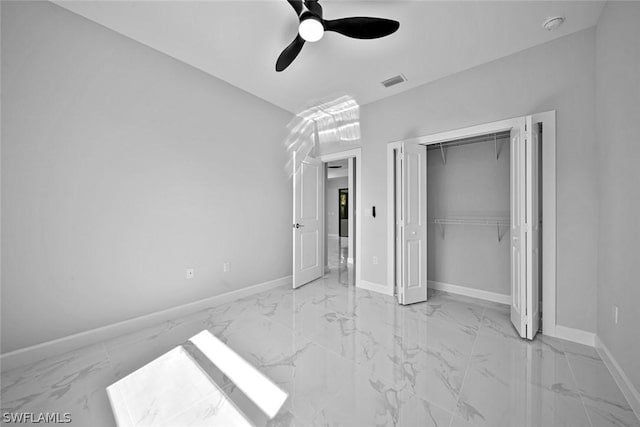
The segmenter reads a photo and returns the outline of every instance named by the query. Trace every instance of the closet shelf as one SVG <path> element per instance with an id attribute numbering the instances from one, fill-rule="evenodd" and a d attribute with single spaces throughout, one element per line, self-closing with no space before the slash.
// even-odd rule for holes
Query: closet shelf
<path id="1" fill-rule="evenodd" d="M 432 150 L 439 149 L 443 164 L 446 165 L 446 153 L 447 149 L 460 146 L 482 142 L 493 142 L 496 160 L 499 160 L 500 154 L 502 150 L 502 146 L 505 141 L 509 141 L 510 137 L 510 131 L 503 131 L 501 132 L 493 133 L 455 140 L 438 142 L 427 145 L 427 150 Z"/>
<path id="2" fill-rule="evenodd" d="M 477 218 L 467 218 L 463 219 L 455 218 L 434 218 L 431 223 L 446 225 L 473 225 L 488 226 L 499 225 L 510 226 L 510 219 Z"/>
<path id="3" fill-rule="evenodd" d="M 505 230 L 501 233 L 500 227 L 508 229 L 511 223 L 509 219 L 494 218 L 478 217 L 473 218 L 433 218 L 431 222 L 440 226 L 443 240 L 445 236 L 444 229 L 444 225 L 458 225 L 481 226 L 495 226 L 497 233 L 497 240 L 499 244 L 507 231 Z"/>

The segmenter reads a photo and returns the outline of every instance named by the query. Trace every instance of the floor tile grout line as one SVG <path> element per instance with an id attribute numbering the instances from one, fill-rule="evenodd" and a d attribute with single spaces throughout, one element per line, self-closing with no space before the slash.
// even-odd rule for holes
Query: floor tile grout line
<path id="1" fill-rule="evenodd" d="M 330 353 L 351 365 L 357 368 L 358 364 L 350 360 L 338 353 L 333 350 L 326 347 L 312 338 L 302 331 L 299 331 L 294 328 L 279 321 L 271 318 L 267 316 L 262 313 L 258 313 L 257 317 L 267 321 L 270 323 L 278 325 L 287 329 L 291 331 L 295 334 L 299 335 L 308 341 L 320 347 L 326 351 Z M 348 384 L 342 384 L 336 394 L 336 395 L 341 393 L 345 388 Z M 291 406 L 290 410 L 294 417 L 300 418 L 304 418 L 295 412 Z M 328 406 L 324 405 L 317 412 L 324 410 Z M 239 330 L 245 329 L 251 325 L 246 325 Z M 293 377 L 295 379 L 295 372 Z"/>
<path id="2" fill-rule="evenodd" d="M 106 345 L 106 342 L 102 342 L 101 345 L 105 354 L 107 362 L 109 365 L 113 374 L 114 378 L 118 381 L 117 376 L 113 362 L 111 358 L 111 356 Z"/>
<path id="3" fill-rule="evenodd" d="M 569 359 L 567 356 L 566 352 L 562 352 L 566 360 L 573 379 L 574 383 L 579 394 L 583 409 L 591 426 L 591 427 L 595 427 L 592 420 L 590 415 L 586 408 L 582 391 L 579 386 L 574 372 Z"/>
<path id="4" fill-rule="evenodd" d="M 114 380 L 110 385 L 114 384 L 119 381 L 118 376 L 106 344 L 107 341 L 102 341 L 101 345 L 106 356 L 107 362 L 111 370 Z M 115 413 L 113 413 L 113 409 L 112 405 L 111 400 L 107 391 L 107 387 L 105 387 L 105 394 L 107 395 L 107 399 L 109 406 L 112 410 L 112 414 L 115 422 Z M 125 400 L 126 410 L 130 420 L 132 419 L 131 415 L 131 411 L 126 401 Z"/>
<path id="5" fill-rule="evenodd" d="M 332 349 L 327 347 L 321 343 L 317 342 L 313 338 L 306 336 L 310 341 L 332 354 L 347 362 L 349 364 L 353 366 L 356 372 L 366 376 L 366 367 L 358 362 L 349 359 Z M 425 398 L 420 396 L 409 390 L 407 392 L 416 397 L 450 414 L 453 420 L 454 413 L 444 408 L 440 405 Z M 341 393 L 347 388 L 348 384 L 345 384 L 340 387 L 338 392 L 335 394 L 338 395 Z M 387 385 L 385 381 L 386 386 L 395 389 L 398 387 L 394 384 L 388 384 Z M 321 408 L 319 412 L 327 408 L 327 404 Z"/>
<path id="6" fill-rule="evenodd" d="M 277 320 L 269 318 L 269 317 L 262 314 L 259 315 L 270 322 L 286 328 L 290 330 L 294 333 L 299 335 L 310 342 L 320 347 L 336 356 L 345 361 L 353 364 L 357 366 L 361 366 L 360 365 L 332 349 L 327 347 L 321 343 L 316 341 L 314 337 L 302 330 L 298 330 Z"/>
<path id="7" fill-rule="evenodd" d="M 314 344 L 320 347 L 326 351 L 336 356 L 348 364 L 354 367 L 355 371 L 362 375 L 366 375 L 366 366 L 353 360 L 351 360 L 334 350 L 315 340 L 314 338 L 303 331 L 299 331 L 277 320 L 264 315 L 262 313 L 258 315 L 263 317 L 271 322 L 287 328 L 288 329 L 300 335 Z M 421 321 L 436 320 L 436 324 L 450 326 L 459 329 L 459 325 L 458 324 L 441 319 L 430 319 L 427 315 L 422 319 L 415 319 Z M 407 391 L 414 396 L 431 404 L 450 414 L 453 420 L 454 412 L 445 409 L 436 403 L 417 395 L 411 391 Z M 394 389 L 398 389 L 397 384 L 387 384 L 386 381 L 381 380 L 386 386 Z M 344 384 L 339 389 L 336 394 L 337 395 L 343 392 L 349 384 Z M 481 319 L 483 317 L 486 307 L 482 307 Z M 328 408 L 328 406 L 324 405 L 318 412 Z M 380 343 L 380 346 L 388 350 L 389 349 Z M 474 343 L 478 336 L 476 332 L 476 336 L 474 339 Z M 293 411 L 294 416 L 298 416 Z M 468 357 L 470 358 L 471 352 Z M 481 321 L 479 327 L 481 327 Z"/>
<path id="8" fill-rule="evenodd" d="M 468 357 L 467 367 L 460 386 L 460 390 L 458 393 L 458 398 L 456 399 L 456 403 L 449 425 L 449 427 L 453 424 L 454 419 L 460 400 L 463 389 L 464 391 L 464 386 L 467 379 L 467 376 L 471 367 L 472 359 L 476 343 L 477 343 L 479 336 L 480 329 L 482 328 L 484 322 L 481 322 L 480 326 L 473 343 L 471 349 L 470 353 Z M 482 315 L 482 320 L 484 320 L 484 313 L 487 308 L 483 308 Z"/>
<path id="9" fill-rule="evenodd" d="M 311 336 L 307 334 L 303 331 L 298 331 L 295 329 L 281 323 L 275 320 L 267 319 L 273 322 L 285 327 L 298 334 L 312 343 L 335 356 L 348 365 L 348 366 L 353 368 L 355 372 L 359 373 L 364 374 L 362 365 L 361 365 L 353 360 L 351 360 L 341 354 L 317 341 Z M 339 395 L 346 389 L 349 384 L 345 383 L 340 385 L 335 395 Z M 328 408 L 329 402 L 320 408 L 316 413 L 318 413 Z M 296 414 L 291 407 L 291 411 L 293 415 L 299 418 L 303 418 Z M 295 379 L 295 373 L 294 376 Z"/>

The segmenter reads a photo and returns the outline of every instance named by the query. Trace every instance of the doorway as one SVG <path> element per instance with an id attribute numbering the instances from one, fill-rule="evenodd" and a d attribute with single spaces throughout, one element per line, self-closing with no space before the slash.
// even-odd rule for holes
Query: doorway
<path id="1" fill-rule="evenodd" d="M 338 240 L 342 240 L 342 245 L 346 254 L 346 268 L 351 275 L 350 283 L 361 288 L 361 223 L 360 219 L 361 207 L 361 147 L 339 152 L 319 155 L 314 158 L 309 157 L 300 162 L 301 167 L 294 168 L 293 187 L 293 287 L 296 288 L 315 280 L 330 272 L 329 263 L 329 250 L 328 233 L 335 239 L 337 253 Z M 334 195 L 327 196 L 328 180 L 328 171 L 333 170 L 328 166 L 339 162 L 348 166 L 341 172 L 346 175 L 348 184 L 337 187 Z M 346 226 L 342 226 L 348 236 L 339 238 L 340 228 L 338 206 L 340 188 L 348 188 L 346 204 L 348 211 Z M 327 205 L 335 201 L 334 218 L 336 227 L 334 232 L 330 232 Z M 318 219 L 318 227 L 310 227 L 304 221 L 304 211 L 310 212 L 310 217 Z M 305 239 L 301 238 L 305 233 L 311 237 Z M 311 208 L 303 209 L 306 203 Z M 312 270 L 313 274 L 306 274 Z M 305 259 L 310 261 L 305 264 Z"/>
<path id="2" fill-rule="evenodd" d="M 326 172 L 325 189 L 325 272 L 331 272 L 342 269 L 348 268 L 349 264 L 353 264 L 353 259 L 349 257 L 349 218 L 353 215 L 349 215 L 349 209 L 351 205 L 349 201 L 350 191 L 353 181 L 350 177 L 352 170 L 351 162 L 348 158 L 325 163 Z"/>
<path id="3" fill-rule="evenodd" d="M 340 268 L 344 267 L 348 267 L 348 264 L 352 264 L 352 259 L 349 259 L 349 247 L 348 243 L 349 233 L 350 206 L 348 202 L 349 196 L 349 187 L 345 188 L 338 188 L 337 210 L 338 214 L 337 222 L 338 226 L 337 241 L 337 251 L 335 258 L 331 257 L 329 260 L 329 265 L 336 265 Z M 332 258 L 336 261 L 332 264 Z"/>
<path id="4" fill-rule="evenodd" d="M 355 158 L 346 158 L 325 163 L 326 173 L 325 190 L 325 274 L 337 274 L 338 281 L 345 285 L 353 285 L 355 280 L 353 235 L 355 215 L 353 211 L 355 191 L 354 187 L 355 181 Z"/>

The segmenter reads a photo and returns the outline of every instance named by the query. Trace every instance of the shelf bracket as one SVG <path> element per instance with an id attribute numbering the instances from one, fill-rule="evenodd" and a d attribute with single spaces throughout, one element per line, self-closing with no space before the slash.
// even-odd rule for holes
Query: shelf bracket
<path id="1" fill-rule="evenodd" d="M 496 158 L 496 162 L 499 158 L 503 142 L 498 143 L 496 134 L 494 134 L 494 145 Z"/>
<path id="2" fill-rule="evenodd" d="M 441 142 L 440 144 L 439 144 L 442 157 L 443 164 L 447 165 L 446 164 L 446 160 L 445 151 L 443 146 Z"/>
<path id="3" fill-rule="evenodd" d="M 494 145 L 496 157 L 496 161 L 497 159 L 498 161 L 499 155 L 497 144 L 497 138 L 495 134 L 494 135 Z"/>
<path id="4" fill-rule="evenodd" d="M 498 243 L 502 243 L 501 242 L 503 238 L 505 233 L 504 232 L 501 236 L 500 231 L 500 224 L 498 223 L 496 223 L 497 231 L 497 237 Z"/>

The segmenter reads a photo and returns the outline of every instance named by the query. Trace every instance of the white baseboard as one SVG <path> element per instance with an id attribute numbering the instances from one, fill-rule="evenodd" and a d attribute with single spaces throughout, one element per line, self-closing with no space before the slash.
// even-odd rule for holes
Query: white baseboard
<path id="1" fill-rule="evenodd" d="M 595 346 L 595 333 L 590 332 L 578 329 L 576 329 L 560 325 L 556 325 L 554 334 L 544 333 L 547 335 L 581 344 L 593 347 Z"/>
<path id="2" fill-rule="evenodd" d="M 511 299 L 510 295 L 501 294 L 493 292 L 476 289 L 463 286 L 455 285 L 442 282 L 428 280 L 428 288 L 430 288 L 447 292 L 466 296 L 508 305 L 511 303 Z"/>
<path id="3" fill-rule="evenodd" d="M 387 295 L 393 296 L 393 289 L 390 289 L 390 287 L 385 285 L 379 284 L 373 282 L 369 282 L 364 280 L 360 280 L 356 287 L 364 289 L 371 291 L 381 293 Z"/>
<path id="4" fill-rule="evenodd" d="M 595 347 L 598 353 L 610 372 L 618 386 L 627 400 L 637 418 L 640 419 L 640 393 L 622 369 L 607 347 L 596 334 L 595 339 Z"/>
<path id="5" fill-rule="evenodd" d="M 93 329 L 6 353 L 0 355 L 0 363 L 3 372 L 18 367 L 34 363 L 47 358 L 63 354 L 86 346 L 91 345 L 156 325 L 174 319 L 185 317 L 211 307 L 222 304 L 247 296 L 292 283 L 292 275 L 261 283 L 189 303 Z"/>

